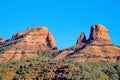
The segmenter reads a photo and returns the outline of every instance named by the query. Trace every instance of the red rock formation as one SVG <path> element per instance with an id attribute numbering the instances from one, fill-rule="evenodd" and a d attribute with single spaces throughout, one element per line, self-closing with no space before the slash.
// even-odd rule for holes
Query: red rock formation
<path id="1" fill-rule="evenodd" d="M 79 37 L 75 46 L 69 48 L 62 51 L 59 55 L 55 57 L 56 60 L 61 59 L 62 59 L 65 57 L 81 57 L 76 59 L 81 62 L 98 62 L 102 60 L 102 61 L 119 62 L 120 62 L 119 55 L 120 57 L 120 48 L 112 44 L 112 43 L 108 34 L 108 30 L 103 25 L 97 24 L 98 25 L 93 25 L 91 28 L 90 36 L 88 40 L 86 40 L 86 37 L 84 33 L 81 33 L 80 37 Z M 12 36 L 12 38 L 6 41 L 5 44 L 1 45 L 0 49 L 0 53 L 4 53 L 2 54 L 0 54 L 0 62 L 3 61 L 8 62 L 6 61 L 14 60 L 18 60 L 22 58 L 37 56 L 39 56 L 36 54 L 40 51 L 49 50 L 52 52 L 57 51 L 58 49 L 57 47 L 53 36 L 46 27 L 42 27 L 28 28 L 28 29 L 22 32 L 20 32 Z M 3 43 L 4 43 L 4 39 L 0 38 L 0 42 Z M 110 57 L 110 59 L 108 58 L 106 59 L 105 57 Z M 117 57 L 117 59 L 115 58 L 113 57 Z M 99 60 L 98 58 L 99 56 Z M 87 57 L 89 58 L 86 58 Z"/>
<path id="2" fill-rule="evenodd" d="M 35 54 L 35 57 L 38 51 L 50 50 L 51 52 L 54 51 L 52 52 L 58 51 L 58 49 L 56 45 L 56 43 L 53 36 L 46 27 L 42 26 L 43 27 L 39 27 L 29 28 L 26 30 L 13 35 L 12 38 L 7 40 L 6 43 L 7 44 L 8 44 L 5 49 L 4 52 L 1 52 L 5 55 L 6 54 L 10 54 L 12 55 L 8 57 L 10 58 L 4 57 L 6 56 L 0 55 L 1 56 L 3 56 L 7 61 L 12 60 L 17 60 L 23 58 L 24 58 L 23 55 L 28 54 L 30 54 L 32 58 L 32 54 Z M 3 42 L 3 39 L 1 39 L 1 42 Z M 21 55 L 17 58 L 18 55 L 17 54 Z M 25 57 L 27 57 L 26 55 Z"/>
<path id="3" fill-rule="evenodd" d="M 4 43 L 4 38 L 0 38 L 0 45 L 3 45 Z"/>
<path id="4" fill-rule="evenodd" d="M 44 27 L 40 27 L 30 28 L 25 31 L 21 32 L 20 32 L 14 35 L 13 36 L 11 40 L 17 40 L 22 39 L 22 42 L 26 42 L 26 44 L 29 43 L 29 44 L 32 43 L 36 43 L 41 45 L 48 46 L 52 49 L 56 48 L 56 43 L 53 36 L 48 30 L 47 28 L 43 26 Z"/>
<path id="5" fill-rule="evenodd" d="M 78 56 L 83 57 L 79 59 L 81 60 L 78 59 L 78 61 L 89 62 L 93 62 L 106 61 L 115 62 L 119 62 L 119 60 L 116 61 L 116 58 L 113 59 L 113 57 L 117 57 L 120 56 L 120 48 L 112 44 L 112 40 L 111 42 L 110 38 L 108 34 L 108 30 L 105 28 L 106 27 L 100 24 L 95 24 L 97 25 L 93 25 L 91 28 L 90 36 L 88 40 L 86 40 L 86 37 L 84 33 L 81 34 L 77 41 L 76 45 L 67 49 L 67 53 L 66 50 L 63 50 L 59 55 L 54 58 L 57 59 L 61 59 L 65 57 L 72 56 Z M 93 56 L 93 58 L 88 58 L 90 59 L 83 58 L 86 56 Z M 108 56 L 111 58 L 109 60 L 109 58 L 107 59 L 103 58 L 105 57 L 109 57 Z M 99 59 L 95 56 L 100 56 L 100 58 Z"/>
<path id="6" fill-rule="evenodd" d="M 108 34 L 108 30 L 105 28 L 106 27 L 100 24 L 95 24 L 97 25 L 93 25 L 91 28 L 91 31 L 89 39 L 89 41 L 92 40 L 99 39 L 97 38 L 102 38 L 106 40 L 111 42 L 110 38 Z"/>
<path id="7" fill-rule="evenodd" d="M 83 31 L 77 41 L 76 45 L 81 45 L 82 43 L 86 43 L 86 37 Z"/>

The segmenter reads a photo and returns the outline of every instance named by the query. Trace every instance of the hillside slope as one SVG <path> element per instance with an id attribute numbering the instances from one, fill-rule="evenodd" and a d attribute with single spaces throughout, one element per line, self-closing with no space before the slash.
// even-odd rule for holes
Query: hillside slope
<path id="1" fill-rule="evenodd" d="M 56 60 L 66 58 L 73 57 L 75 58 L 76 57 L 78 61 L 83 62 L 93 62 L 106 61 L 115 62 L 119 62 L 118 58 L 120 55 L 120 47 L 113 44 L 108 34 L 108 32 L 107 28 L 104 28 L 106 27 L 100 24 L 96 24 L 96 25 L 91 26 L 90 35 L 88 39 L 87 40 L 85 34 L 83 31 L 77 41 L 76 45 L 72 47 L 68 48 L 64 50 L 55 57 L 55 59 L 58 59 Z M 62 57 L 62 58 L 60 57 L 61 55 Z"/>
<path id="2" fill-rule="evenodd" d="M 3 43 L 3 39 L 1 39 L 0 50 L 0 62 L 7 62 L 13 60 L 18 60 L 23 58 L 30 57 L 38 56 L 37 52 L 38 53 L 42 51 L 49 50 L 52 52 L 54 52 L 58 50 L 53 36 L 46 27 L 42 26 L 40 27 L 29 28 L 26 30 L 21 32 L 17 32 L 19 33 L 13 35 L 11 39 L 9 39 L 4 42 Z"/>

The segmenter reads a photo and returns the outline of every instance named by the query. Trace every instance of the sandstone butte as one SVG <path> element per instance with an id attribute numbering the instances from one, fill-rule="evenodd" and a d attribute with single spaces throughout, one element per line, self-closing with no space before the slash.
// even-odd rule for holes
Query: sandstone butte
<path id="1" fill-rule="evenodd" d="M 92 62 L 107 61 L 114 62 L 118 62 L 120 61 L 116 58 L 120 56 L 120 47 L 115 46 L 112 42 L 108 34 L 108 29 L 104 26 L 100 24 L 95 24 L 97 25 L 92 25 L 90 31 L 90 35 L 88 39 L 87 40 L 84 32 L 82 32 L 76 43 L 77 44 L 72 47 L 66 49 L 62 51 L 59 55 L 55 57 L 56 60 L 61 59 L 67 57 L 78 57 L 78 56 L 81 58 L 77 58 L 77 61 L 82 62 Z"/>
<path id="2" fill-rule="evenodd" d="M 0 54 L 1 52 L 0 57 L 1 55 L 0 60 L 0 62 L 4 62 L 5 60 L 5 62 L 13 60 L 18 60 L 22 58 L 31 57 L 37 56 L 39 55 L 33 53 L 37 53 L 39 51 L 44 51 L 49 49 L 52 52 L 58 51 L 58 48 L 57 48 L 55 40 L 53 36 L 49 31 L 48 28 L 47 28 L 43 26 L 41 27 L 37 26 L 39 27 L 29 28 L 26 30 L 13 35 L 11 39 L 9 39 L 4 42 L 4 39 L 2 38 L 0 38 Z"/>
<path id="3" fill-rule="evenodd" d="M 48 50 L 52 52 L 51 53 L 55 52 L 59 53 L 58 55 L 54 57 L 55 60 L 62 59 L 68 57 L 77 57 L 76 60 L 80 62 L 96 62 L 105 61 L 116 62 L 120 62 L 119 58 L 120 56 L 120 47 L 117 46 L 113 44 L 110 38 L 108 33 L 108 29 L 104 26 L 100 24 L 95 24 L 97 25 L 92 25 L 90 31 L 90 35 L 88 39 L 87 40 L 86 36 L 84 32 L 82 32 L 77 41 L 75 45 L 69 48 L 67 48 L 61 51 L 58 51 L 54 37 L 45 26 L 30 28 L 29 28 L 26 30 L 13 35 L 11 39 L 9 39 L 4 42 L 4 39 L 2 38 L 0 38 L 0 62 L 7 62 L 13 60 L 18 60 L 24 58 L 38 56 L 37 52 Z"/>

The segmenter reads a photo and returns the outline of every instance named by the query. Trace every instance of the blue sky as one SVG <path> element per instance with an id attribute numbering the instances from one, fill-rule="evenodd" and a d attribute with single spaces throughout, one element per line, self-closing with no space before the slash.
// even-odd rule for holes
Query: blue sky
<path id="1" fill-rule="evenodd" d="M 91 25 L 100 23 L 101 24 L 105 25 L 109 30 L 109 34 L 114 44 L 120 45 L 120 25 L 119 27 L 120 19 L 120 0 L 0 0 L 0 37 L 4 37 L 6 39 L 10 38 L 12 35 L 20 31 L 22 31 L 29 27 L 36 26 L 43 26 L 41 25 L 47 26 L 54 36 L 56 40 L 57 46 L 61 49 L 66 48 L 72 46 L 76 43 L 77 38 L 79 37 L 80 33 L 84 31 L 88 39 L 90 33 L 90 29 Z"/>

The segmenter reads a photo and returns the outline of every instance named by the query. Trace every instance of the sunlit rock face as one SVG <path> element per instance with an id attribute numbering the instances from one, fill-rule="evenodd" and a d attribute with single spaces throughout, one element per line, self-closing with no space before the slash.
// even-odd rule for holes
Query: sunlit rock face
<path id="1" fill-rule="evenodd" d="M 2 60 L 0 61 L 5 60 L 7 63 L 7 61 L 14 60 L 18 60 L 24 58 L 37 56 L 39 52 L 49 50 L 51 53 L 54 52 L 58 51 L 54 37 L 50 32 L 47 27 L 43 26 L 36 26 L 38 27 L 29 28 L 24 31 L 20 32 L 17 33 L 13 35 L 11 39 L 6 40 L 6 41 L 2 47 L 0 47 L 1 51 L 0 52 L 1 53 L 3 54 L 0 54 L 0 56 L 4 57 L 0 59 Z M 4 41 L 4 39 L 0 38 L 0 43 L 2 44 Z"/>
<path id="2" fill-rule="evenodd" d="M 100 38 L 102 38 L 106 40 L 111 42 L 111 40 L 108 34 L 108 29 L 104 26 L 100 24 L 96 24 L 96 25 L 91 26 L 91 31 L 89 32 L 91 32 L 89 37 L 89 41 L 92 40 Z"/>
<path id="3" fill-rule="evenodd" d="M 3 45 L 4 43 L 4 38 L 0 38 L 0 45 Z"/>

